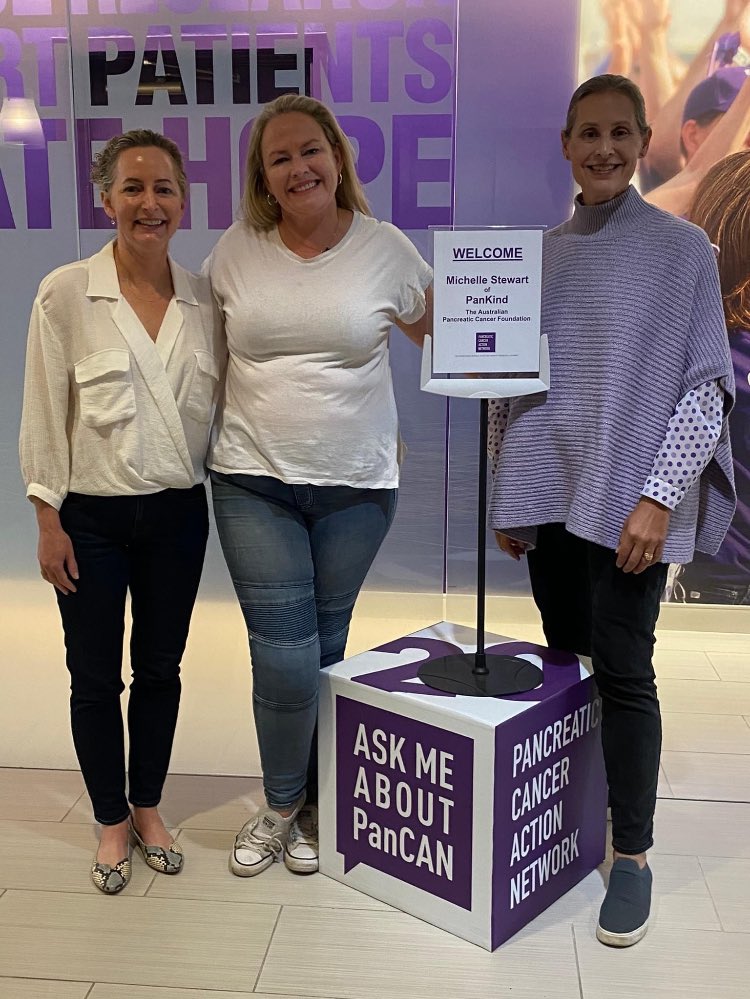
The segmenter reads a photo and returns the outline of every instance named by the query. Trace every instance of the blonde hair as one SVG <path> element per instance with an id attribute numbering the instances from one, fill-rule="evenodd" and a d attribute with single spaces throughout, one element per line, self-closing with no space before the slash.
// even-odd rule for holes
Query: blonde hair
<path id="1" fill-rule="evenodd" d="M 264 176 L 261 149 L 263 134 L 268 123 L 279 115 L 295 112 L 307 115 L 318 123 L 331 147 L 339 150 L 341 157 L 341 181 L 336 191 L 336 202 L 339 207 L 368 215 L 372 215 L 361 183 L 356 173 L 351 145 L 331 111 L 321 102 L 308 96 L 289 93 L 283 95 L 266 105 L 254 122 L 250 136 L 245 169 L 245 179 L 241 205 L 242 216 L 246 223 L 257 230 L 269 231 L 282 219 L 278 204 L 269 200 Z"/>
<path id="2" fill-rule="evenodd" d="M 175 142 L 160 133 L 147 129 L 136 129 L 112 137 L 94 159 L 91 172 L 91 179 L 105 193 L 109 192 L 113 184 L 117 161 L 121 153 L 129 149 L 154 147 L 163 150 L 172 160 L 178 184 L 183 200 L 186 196 L 188 183 L 180 150 Z"/>
<path id="3" fill-rule="evenodd" d="M 750 329 L 750 150 L 743 150 L 729 155 L 718 162 L 708 171 L 696 190 L 688 218 L 705 230 L 712 242 L 719 246 L 718 265 L 726 322 L 729 329 L 737 328 Z"/>

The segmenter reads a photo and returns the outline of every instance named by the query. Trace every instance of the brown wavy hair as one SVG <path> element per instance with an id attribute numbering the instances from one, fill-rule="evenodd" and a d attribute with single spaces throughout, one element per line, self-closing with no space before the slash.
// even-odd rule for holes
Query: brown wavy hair
<path id="1" fill-rule="evenodd" d="M 697 187 L 689 214 L 690 220 L 705 230 L 711 241 L 719 247 L 718 265 L 727 329 L 750 329 L 750 148 L 729 155 L 717 162 L 706 174 Z"/>
<path id="2" fill-rule="evenodd" d="M 261 152 L 261 145 L 265 128 L 272 119 L 282 114 L 296 112 L 308 115 L 318 123 L 331 147 L 339 150 L 342 159 L 341 172 L 342 179 L 336 191 L 336 202 L 339 207 L 368 215 L 372 214 L 354 165 L 354 157 L 351 145 L 332 112 L 321 102 L 308 96 L 289 93 L 283 95 L 266 105 L 253 123 L 249 141 L 245 170 L 245 179 L 241 205 L 242 216 L 249 226 L 261 231 L 268 231 L 278 224 L 281 218 L 279 205 L 268 201 Z"/>
<path id="3" fill-rule="evenodd" d="M 117 160 L 122 152 L 129 149 L 154 147 L 163 150 L 172 160 L 183 201 L 186 197 L 188 184 L 180 149 L 175 142 L 160 133 L 147 129 L 136 129 L 112 137 L 94 159 L 91 172 L 91 180 L 105 193 L 109 192 L 114 181 Z"/>

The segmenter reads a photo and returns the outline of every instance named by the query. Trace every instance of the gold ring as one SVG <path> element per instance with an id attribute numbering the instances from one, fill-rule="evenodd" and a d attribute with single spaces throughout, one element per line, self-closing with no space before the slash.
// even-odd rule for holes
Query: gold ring
<path id="1" fill-rule="evenodd" d="M 644 561 L 651 562 L 653 559 L 653 554 L 651 553 L 644 552 L 642 557 Z"/>

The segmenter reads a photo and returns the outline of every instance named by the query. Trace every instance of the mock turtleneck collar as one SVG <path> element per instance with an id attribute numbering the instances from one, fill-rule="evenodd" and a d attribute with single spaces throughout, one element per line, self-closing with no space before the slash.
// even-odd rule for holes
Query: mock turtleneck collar
<path id="1" fill-rule="evenodd" d="M 608 201 L 592 205 L 583 205 L 580 193 L 576 198 L 574 204 L 574 213 L 568 224 L 570 231 L 582 234 L 594 234 L 604 229 L 634 221 L 638 218 L 646 204 L 631 184 L 623 193 Z"/>

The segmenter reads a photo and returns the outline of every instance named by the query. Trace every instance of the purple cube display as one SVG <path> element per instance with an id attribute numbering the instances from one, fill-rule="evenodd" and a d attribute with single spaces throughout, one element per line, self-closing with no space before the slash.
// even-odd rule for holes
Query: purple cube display
<path id="1" fill-rule="evenodd" d="M 529 692 L 500 698 L 473 698 L 436 691 L 419 681 L 416 670 L 427 659 L 475 650 L 469 629 L 444 622 L 334 665 L 321 673 L 319 732 L 320 784 L 320 870 L 325 874 L 492 951 L 592 871 L 604 859 L 607 793 L 600 739 L 601 703 L 590 670 L 578 657 L 530 643 L 488 635 L 486 652 L 527 658 L 543 670 L 543 684 Z"/>

